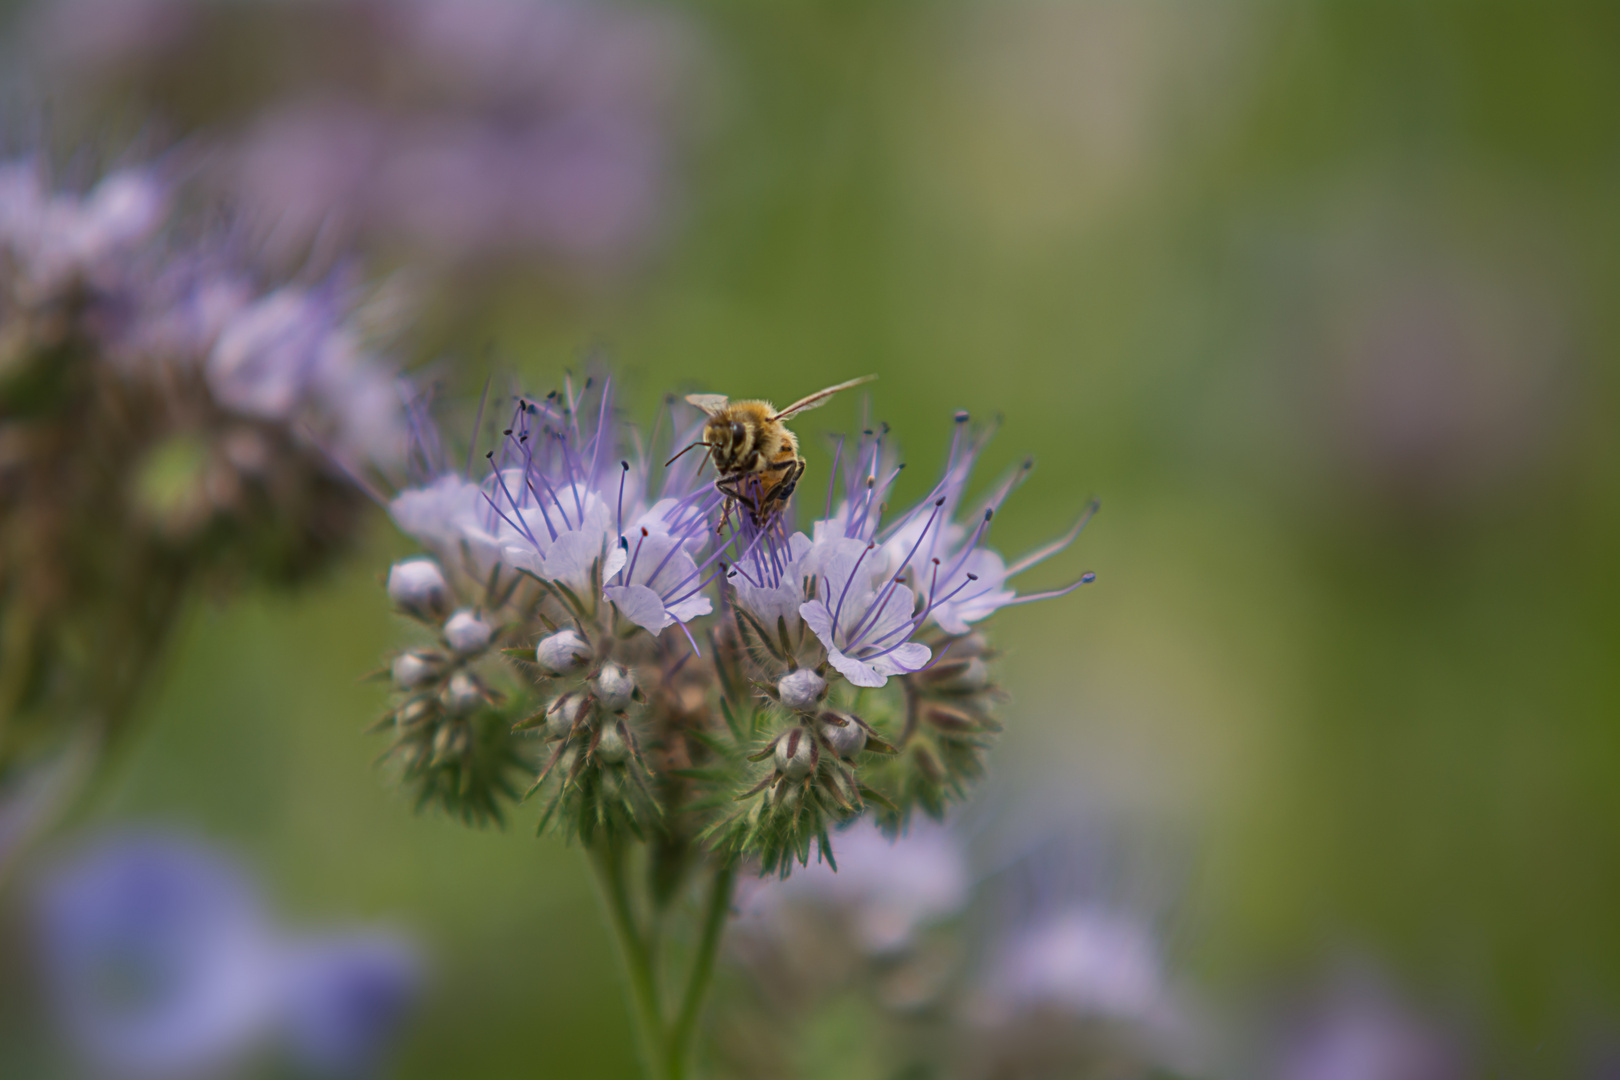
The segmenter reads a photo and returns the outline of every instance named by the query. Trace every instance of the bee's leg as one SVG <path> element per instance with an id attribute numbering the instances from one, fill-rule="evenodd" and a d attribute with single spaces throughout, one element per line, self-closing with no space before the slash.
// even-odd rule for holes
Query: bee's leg
<path id="1" fill-rule="evenodd" d="M 735 476 L 720 479 L 715 482 L 715 488 L 727 498 L 723 506 L 722 520 L 717 528 L 717 532 L 723 532 L 729 521 L 729 516 L 734 504 L 747 502 L 746 497 L 737 487 L 743 478 Z"/>
<path id="2" fill-rule="evenodd" d="M 798 482 L 805 470 L 806 466 L 804 460 L 796 459 L 782 464 L 788 468 L 787 474 L 773 493 L 775 501 L 785 504 L 795 491 Z"/>

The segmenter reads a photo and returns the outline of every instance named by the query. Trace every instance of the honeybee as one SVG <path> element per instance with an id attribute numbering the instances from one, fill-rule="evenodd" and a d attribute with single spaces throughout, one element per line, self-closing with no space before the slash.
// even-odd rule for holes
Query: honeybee
<path id="1" fill-rule="evenodd" d="M 727 510 L 734 504 L 748 511 L 755 525 L 763 527 L 784 509 L 806 467 L 799 453 L 797 438 L 783 421 L 825 403 L 836 393 L 875 380 L 873 374 L 819 390 L 779 411 L 769 402 L 760 400 L 730 401 L 725 395 L 691 394 L 685 399 L 708 415 L 700 440 L 680 452 L 704 446 L 718 474 L 715 488 L 728 497 Z"/>

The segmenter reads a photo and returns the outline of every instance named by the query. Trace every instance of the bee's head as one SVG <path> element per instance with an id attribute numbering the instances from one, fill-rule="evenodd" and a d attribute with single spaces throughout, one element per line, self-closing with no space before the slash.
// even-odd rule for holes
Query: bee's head
<path id="1" fill-rule="evenodd" d="M 748 451 L 751 441 L 747 424 L 740 419 L 724 417 L 714 417 L 704 427 L 704 441 L 708 446 L 716 468 L 723 472 L 737 468 L 740 460 Z"/>

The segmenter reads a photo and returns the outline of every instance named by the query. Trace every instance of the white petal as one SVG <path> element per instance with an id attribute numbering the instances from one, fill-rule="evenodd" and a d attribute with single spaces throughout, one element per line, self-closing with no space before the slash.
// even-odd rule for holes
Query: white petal
<path id="1" fill-rule="evenodd" d="M 898 674 L 915 672 L 925 666 L 933 655 L 928 647 L 919 643 L 911 642 L 900 646 L 875 661 L 873 667 L 886 674 Z"/>
<path id="2" fill-rule="evenodd" d="M 852 684 L 856 686 L 874 688 L 883 686 L 887 680 L 887 674 L 880 671 L 874 666 L 849 657 L 837 649 L 829 648 L 828 653 L 829 662 Z"/>
<path id="3" fill-rule="evenodd" d="M 610 602 L 629 620 L 655 634 L 659 633 L 675 621 L 656 592 L 642 585 L 633 584 L 607 587 L 604 591 Z"/>
<path id="4" fill-rule="evenodd" d="M 674 618 L 683 624 L 689 622 L 693 619 L 710 613 L 713 607 L 712 602 L 707 596 L 695 595 L 672 605 L 668 605 L 667 609 Z"/>
<path id="5" fill-rule="evenodd" d="M 543 557 L 541 576 L 549 580 L 561 582 L 578 592 L 590 587 L 591 567 L 599 558 L 604 561 L 604 572 L 612 564 L 612 554 L 618 548 L 606 544 L 606 534 L 598 531 L 573 530 L 560 534 Z"/>
<path id="6" fill-rule="evenodd" d="M 821 643 L 831 653 L 837 649 L 834 641 L 832 615 L 825 602 L 820 599 L 804 603 L 798 609 L 801 616 Z"/>

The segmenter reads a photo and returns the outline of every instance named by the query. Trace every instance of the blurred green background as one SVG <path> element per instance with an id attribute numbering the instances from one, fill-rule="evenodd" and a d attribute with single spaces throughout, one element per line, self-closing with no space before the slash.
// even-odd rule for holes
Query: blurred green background
<path id="1" fill-rule="evenodd" d="M 1620 1029 L 1620 366 L 1620 7 L 1599 2 L 1120 0 L 787 0 L 769 5 L 718 0 L 685 7 L 704 38 L 704 86 L 670 236 L 651 266 L 618 290 L 560 290 L 520 271 L 481 284 L 474 301 L 424 314 L 419 359 L 479 356 L 486 340 L 527 385 L 544 389 L 591 344 L 605 345 L 644 420 L 669 387 L 789 399 L 833 381 L 874 371 L 873 414 L 893 425 L 911 463 L 903 496 L 919 495 L 937 467 L 955 409 L 1004 418 L 983 479 L 1033 453 L 1038 469 L 995 525 L 999 548 L 1014 555 L 1061 531 L 1091 493 L 1104 508 L 1080 543 L 1027 589 L 1098 571 L 1097 584 L 1065 600 L 1002 612 L 996 629 L 1012 703 L 998 767 L 1082 786 L 1186 830 L 1197 856 L 1173 944 L 1175 963 L 1213 1003 L 1230 1003 L 1314 972 L 1346 951 L 1373 957 L 1417 1003 L 1464 1022 L 1500 1075 L 1565 1075 Z M 534 837 L 528 812 L 497 834 L 414 816 L 371 763 L 380 746 L 363 733 L 384 692 L 358 680 L 401 638 L 377 579 L 404 545 L 379 514 L 372 542 L 344 576 L 299 595 L 196 608 L 149 712 L 150 731 L 97 817 L 192 821 L 256 857 L 288 915 L 311 922 L 387 915 L 428 940 L 436 978 L 400 1073 L 405 1077 L 633 1076 L 634 1062 L 609 942 L 578 852 Z M 806 417 L 813 494 L 830 464 L 818 433 L 856 424 L 852 402 Z M 468 362 L 458 391 L 475 394 L 486 367 Z"/>

